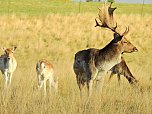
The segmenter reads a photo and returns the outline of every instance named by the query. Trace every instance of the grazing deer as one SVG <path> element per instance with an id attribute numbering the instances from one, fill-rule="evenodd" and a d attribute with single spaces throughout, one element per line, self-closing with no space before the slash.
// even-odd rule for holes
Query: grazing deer
<path id="1" fill-rule="evenodd" d="M 57 78 L 55 78 L 53 74 L 54 74 L 54 69 L 51 63 L 50 63 L 46 60 L 40 60 L 36 65 L 36 69 L 38 80 L 38 87 L 39 91 L 42 87 L 43 85 L 44 87 L 44 95 L 46 95 L 46 83 L 48 79 L 49 83 L 49 88 L 51 89 L 52 86 L 55 92 L 56 91 L 57 93 L 58 83 Z"/>
<path id="2" fill-rule="evenodd" d="M 137 86 L 138 85 L 138 81 L 136 79 L 132 74 L 127 65 L 123 57 L 121 57 L 121 62 L 110 69 L 111 73 L 109 78 L 109 82 L 110 80 L 113 76 L 113 75 L 117 74 L 118 82 L 120 82 L 120 76 L 123 75 L 128 81 L 131 85 Z"/>
<path id="3" fill-rule="evenodd" d="M 108 7 L 105 3 L 102 8 L 103 9 L 99 9 L 99 18 L 97 18 L 101 21 L 102 25 L 99 24 L 96 18 L 95 20 L 96 24 L 95 28 L 97 26 L 110 29 L 110 30 L 114 32 L 114 37 L 112 41 L 103 48 L 102 49 L 98 49 L 92 48 L 84 50 L 79 51 L 75 54 L 75 58 L 73 68 L 76 75 L 77 84 L 78 84 L 80 91 L 80 96 L 82 93 L 82 89 L 86 83 L 87 87 L 88 93 L 88 98 L 89 98 L 91 94 L 92 88 L 93 83 L 96 82 L 96 86 L 100 85 L 98 84 L 102 84 L 101 86 L 103 86 L 104 77 L 109 70 L 115 65 L 121 62 L 121 57 L 123 52 L 130 53 L 136 51 L 137 51 L 137 49 L 132 43 L 128 41 L 126 37 L 125 37 L 129 31 L 129 27 L 126 27 L 126 29 L 122 34 L 116 31 L 117 25 L 118 24 L 114 24 L 113 17 L 113 11 L 117 8 L 111 8 L 111 3 Z M 102 87 L 101 88 L 100 90 L 102 90 Z"/>
<path id="4" fill-rule="evenodd" d="M 5 79 L 5 87 L 7 88 L 9 84 L 10 86 L 11 82 L 11 81 L 13 73 L 15 70 L 17 66 L 17 62 L 14 56 L 14 53 L 17 47 L 12 47 L 14 48 L 6 48 L 8 49 L 4 48 L 3 47 L 3 51 L 6 52 L 4 54 L 0 56 L 0 69 Z"/>

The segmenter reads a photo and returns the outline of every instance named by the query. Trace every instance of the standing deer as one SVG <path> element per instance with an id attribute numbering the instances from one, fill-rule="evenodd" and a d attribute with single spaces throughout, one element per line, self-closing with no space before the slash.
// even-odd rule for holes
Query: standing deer
<path id="1" fill-rule="evenodd" d="M 57 78 L 54 77 L 54 69 L 51 63 L 50 63 L 46 60 L 40 60 L 36 65 L 36 69 L 38 80 L 38 89 L 40 90 L 44 84 L 44 94 L 46 97 L 46 83 L 48 79 L 49 83 L 49 88 L 51 89 L 52 86 L 55 92 L 57 92 L 58 84 Z"/>
<path id="2" fill-rule="evenodd" d="M 5 81 L 5 88 L 9 87 L 7 86 L 11 84 L 11 81 L 13 73 L 15 70 L 17 66 L 17 62 L 14 56 L 14 53 L 17 47 L 12 47 L 14 48 L 6 48 L 8 49 L 4 48 L 3 47 L 3 51 L 6 52 L 4 54 L 0 56 L 0 69 L 4 77 Z"/>
<path id="3" fill-rule="evenodd" d="M 89 99 L 91 94 L 92 88 L 93 83 L 96 82 L 96 87 L 99 87 L 99 84 L 101 84 L 101 89 L 100 89 L 102 92 L 102 89 L 104 78 L 107 72 L 108 71 L 115 65 L 121 62 L 121 57 L 123 52 L 130 53 L 136 51 L 137 51 L 137 49 L 132 43 L 128 41 L 126 37 L 125 37 L 129 31 L 129 29 L 127 26 L 126 29 L 122 34 L 116 31 L 117 25 L 118 24 L 114 24 L 113 17 L 113 11 L 117 8 L 111 8 L 111 3 L 108 7 L 105 3 L 101 9 L 99 9 L 99 20 L 101 21 L 102 25 L 99 24 L 96 18 L 95 20 L 96 24 L 95 28 L 97 26 L 110 29 L 110 30 L 114 32 L 114 37 L 112 41 L 103 48 L 101 49 L 90 48 L 90 49 L 78 51 L 75 55 L 75 58 L 73 68 L 76 75 L 77 84 L 78 84 L 80 92 L 80 95 L 82 95 L 82 89 L 86 83 L 87 87 L 88 93 L 88 99 Z"/>
<path id="4" fill-rule="evenodd" d="M 118 82 L 120 82 L 120 76 L 123 75 L 128 81 L 131 85 L 137 86 L 138 85 L 138 81 L 136 79 L 132 74 L 125 61 L 123 57 L 121 58 L 121 62 L 110 69 L 111 73 L 109 78 L 109 82 L 110 80 L 113 76 L 113 75 L 117 74 Z"/>

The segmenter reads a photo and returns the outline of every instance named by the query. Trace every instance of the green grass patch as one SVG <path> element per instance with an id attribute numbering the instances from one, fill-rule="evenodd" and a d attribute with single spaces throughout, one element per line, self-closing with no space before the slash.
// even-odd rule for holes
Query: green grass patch
<path id="1" fill-rule="evenodd" d="M 27 15 L 42 16 L 50 14 L 55 14 L 59 13 L 60 14 L 67 15 L 73 13 L 94 13 L 96 14 L 98 10 L 97 7 L 100 7 L 102 3 L 94 2 L 82 2 L 81 4 L 77 2 L 69 2 L 65 0 L 64 1 L 38 0 L 3 0 L 5 1 L 0 1 L 0 15 L 12 14 L 19 15 Z M 117 11 L 118 14 L 152 14 L 152 5 L 150 4 L 148 4 L 144 5 L 142 13 L 142 5 L 140 4 L 113 4 L 119 8 Z"/>

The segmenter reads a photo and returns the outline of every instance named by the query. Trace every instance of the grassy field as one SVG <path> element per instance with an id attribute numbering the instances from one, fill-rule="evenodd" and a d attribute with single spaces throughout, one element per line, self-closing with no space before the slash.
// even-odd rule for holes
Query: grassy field
<path id="1" fill-rule="evenodd" d="M 85 3 L 83 2 L 80 4 L 77 2 L 60 2 L 60 0 L 53 0 L 55 1 L 49 0 L 12 0 L 1 0 L 0 3 L 0 15 L 12 14 L 15 13 L 15 15 L 22 15 L 39 16 L 45 16 L 49 14 L 55 13 L 66 15 L 68 15 L 72 13 L 76 14 L 80 12 L 81 13 L 95 13 L 95 15 L 97 11 L 97 7 L 101 6 L 101 3 L 95 2 L 94 3 L 90 2 Z M 151 14 L 152 10 L 152 4 L 145 4 L 143 7 L 143 12 L 142 9 L 142 5 L 140 4 L 118 4 L 120 3 L 114 5 L 120 9 L 116 12 L 119 14 Z M 67 0 L 62 0 L 65 1 Z M 80 9 L 79 7 L 80 6 Z"/>
<path id="2" fill-rule="evenodd" d="M 16 1 L 11 0 L 9 11 L 7 10 L 8 2 L 4 1 L 0 1 L 0 34 L 0 47 L 11 47 L 15 45 L 18 47 L 15 54 L 18 63 L 18 67 L 14 73 L 10 90 L 6 93 L 3 89 L 4 80 L 1 74 L 0 83 L 0 113 L 3 114 L 73 114 L 151 114 L 152 112 L 152 62 L 151 60 L 152 56 L 152 16 L 151 5 L 144 5 L 143 16 L 141 14 L 140 5 L 119 4 L 115 4 L 118 8 L 115 17 L 119 25 L 118 27 L 123 30 L 125 26 L 129 25 L 130 31 L 127 37 L 139 50 L 137 53 L 127 54 L 123 55 L 127 62 L 129 67 L 134 75 L 139 81 L 143 89 L 143 94 L 141 95 L 134 92 L 124 77 L 122 77 L 121 86 L 119 86 L 116 77 L 108 84 L 108 74 L 106 77 L 102 95 L 93 95 L 89 103 L 85 109 L 83 108 L 84 100 L 79 99 L 79 91 L 76 82 L 74 73 L 72 68 L 74 59 L 74 55 L 77 51 L 91 47 L 100 48 L 104 47 L 112 38 L 113 36 L 111 31 L 94 27 L 95 24 L 94 19 L 98 13 L 97 7 L 101 5 L 98 3 L 84 3 L 80 13 L 78 13 L 78 3 L 66 2 L 50 2 L 45 0 L 44 2 L 36 0 L 28 1 L 29 0 L 21 1 L 22 0 Z M 43 93 L 38 95 L 37 86 L 37 80 L 35 68 L 36 62 L 43 58 L 49 60 L 55 66 L 55 76 L 58 76 L 59 80 L 59 91 L 57 96 L 48 94 L 47 98 L 43 98 Z M 1 49 L 0 54 L 3 53 Z"/>

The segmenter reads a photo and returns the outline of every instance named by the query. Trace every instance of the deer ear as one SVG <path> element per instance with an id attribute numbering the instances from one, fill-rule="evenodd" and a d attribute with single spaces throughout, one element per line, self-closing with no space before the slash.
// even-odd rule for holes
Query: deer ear
<path id="1" fill-rule="evenodd" d="M 15 51 L 17 47 L 16 46 L 14 47 L 13 48 L 14 53 Z"/>
<path id="2" fill-rule="evenodd" d="M 113 36 L 114 36 L 114 40 L 117 42 L 121 40 L 123 36 L 119 35 L 118 33 L 114 33 Z"/>
<path id="3" fill-rule="evenodd" d="M 6 48 L 4 47 L 0 49 L 3 49 L 1 50 L 5 52 Z"/>

